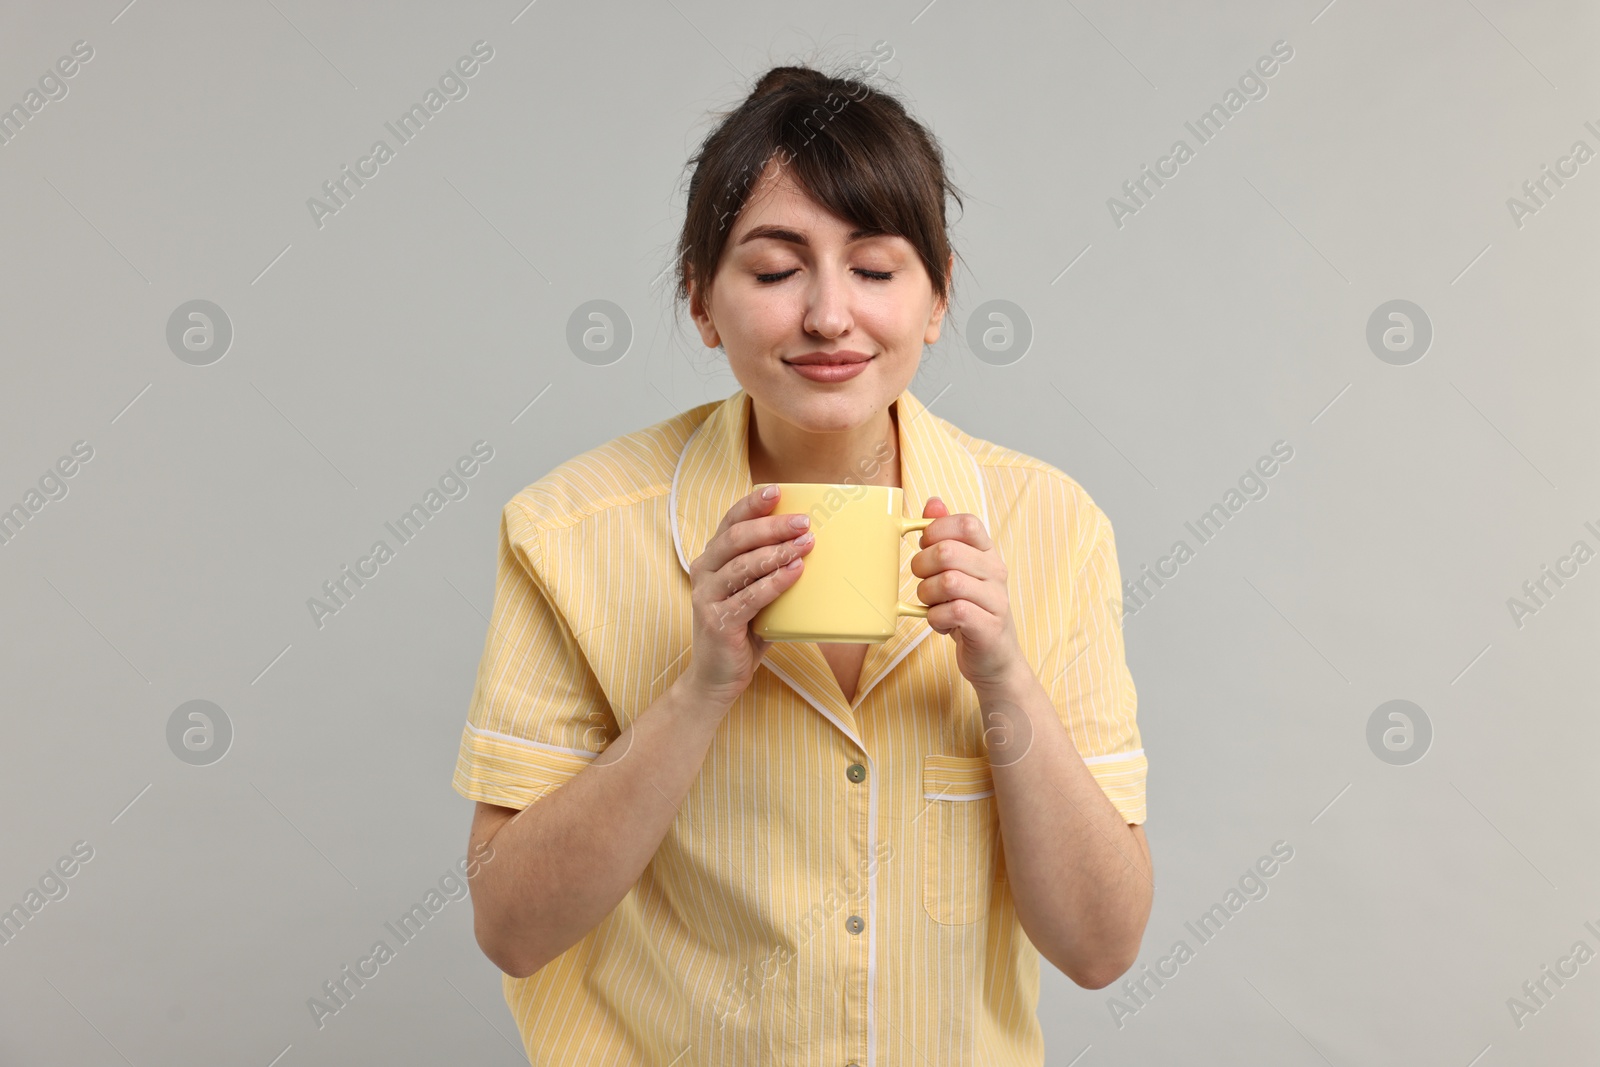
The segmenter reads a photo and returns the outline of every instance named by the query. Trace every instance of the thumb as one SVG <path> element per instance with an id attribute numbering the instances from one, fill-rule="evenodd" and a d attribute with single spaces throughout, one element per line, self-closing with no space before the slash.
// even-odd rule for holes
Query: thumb
<path id="1" fill-rule="evenodd" d="M 939 496 L 933 496 L 928 498 L 921 517 L 930 518 L 944 517 L 949 514 L 948 508 Z"/>

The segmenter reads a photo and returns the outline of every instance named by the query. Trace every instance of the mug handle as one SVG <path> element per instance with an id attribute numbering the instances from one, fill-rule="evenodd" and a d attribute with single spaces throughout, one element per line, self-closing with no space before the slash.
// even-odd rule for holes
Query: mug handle
<path id="1" fill-rule="evenodd" d="M 927 606 L 921 604 L 898 601 L 896 607 L 896 617 L 901 616 L 919 618 L 926 618 L 929 610 Z M 913 532 L 922 531 L 936 519 L 929 517 L 907 518 L 900 518 L 900 536 Z"/>

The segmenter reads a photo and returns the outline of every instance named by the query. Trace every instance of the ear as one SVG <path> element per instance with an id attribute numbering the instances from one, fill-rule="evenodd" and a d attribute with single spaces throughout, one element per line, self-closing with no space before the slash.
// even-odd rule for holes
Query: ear
<path id="1" fill-rule="evenodd" d="M 707 348 L 717 348 L 721 345 L 720 337 L 713 322 L 707 305 L 711 294 L 708 286 L 703 289 L 697 282 L 691 266 L 685 268 L 688 274 L 689 312 Z"/>
<path id="2" fill-rule="evenodd" d="M 929 324 L 925 332 L 924 343 L 930 345 L 936 343 L 940 335 L 943 318 L 948 309 L 948 301 L 943 297 L 938 297 L 930 316 Z M 953 251 L 948 258 L 946 270 L 947 288 L 949 288 L 949 281 L 953 278 L 954 256 Z"/>

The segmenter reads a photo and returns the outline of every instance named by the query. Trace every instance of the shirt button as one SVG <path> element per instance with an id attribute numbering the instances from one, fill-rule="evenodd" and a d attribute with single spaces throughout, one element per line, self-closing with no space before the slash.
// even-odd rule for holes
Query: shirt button
<path id="1" fill-rule="evenodd" d="M 848 931 L 853 934 L 859 934 L 864 928 L 864 921 L 859 916 L 853 915 L 848 917 L 845 924 Z"/>
<path id="2" fill-rule="evenodd" d="M 864 766 L 858 763 L 852 763 L 847 769 L 847 777 L 852 782 L 858 783 L 864 780 L 866 773 Z"/>

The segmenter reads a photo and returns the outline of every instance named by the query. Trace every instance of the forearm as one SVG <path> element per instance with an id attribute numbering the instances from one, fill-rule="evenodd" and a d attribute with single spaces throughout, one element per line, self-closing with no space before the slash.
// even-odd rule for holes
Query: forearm
<path id="1" fill-rule="evenodd" d="M 471 888 L 479 946 L 507 973 L 520 978 L 534 972 L 577 942 L 611 912 L 636 882 L 657 850 L 702 764 L 725 708 L 712 706 L 680 680 L 649 705 L 587 768 L 506 822 L 492 838 L 493 860 L 483 865 Z"/>
<path id="2" fill-rule="evenodd" d="M 1007 876 L 1021 925 L 1043 956 L 1079 984 L 1099 988 L 1127 969 L 1133 963 L 1150 911 L 1153 889 L 1147 852 L 1089 771 L 1039 679 L 1030 670 L 1008 684 L 979 695 L 991 763 Z"/>

